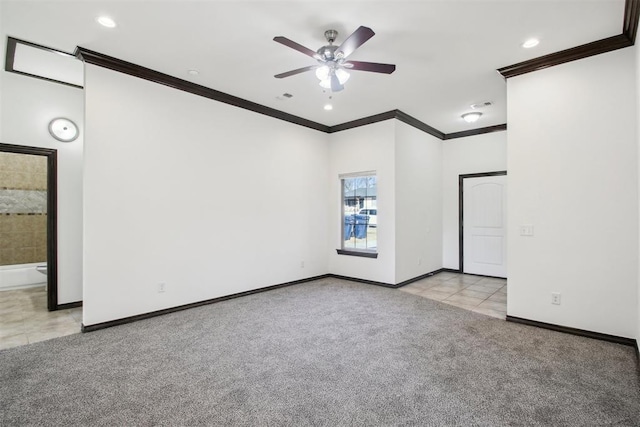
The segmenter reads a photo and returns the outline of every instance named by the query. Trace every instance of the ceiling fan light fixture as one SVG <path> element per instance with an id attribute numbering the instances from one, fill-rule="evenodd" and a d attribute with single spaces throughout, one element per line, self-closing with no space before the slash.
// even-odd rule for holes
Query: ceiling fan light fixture
<path id="1" fill-rule="evenodd" d="M 482 113 L 480 112 L 469 112 L 471 113 L 466 113 L 461 116 L 467 123 L 473 123 L 479 120 L 479 119 L 482 115 Z"/>
<path id="2" fill-rule="evenodd" d="M 330 78 L 326 78 L 326 79 L 320 81 L 319 84 L 323 89 L 331 89 L 331 80 Z"/>
<path id="3" fill-rule="evenodd" d="M 335 74 L 339 81 L 341 85 L 344 85 L 350 77 L 349 73 L 343 69 L 340 68 L 335 70 Z"/>
<path id="4" fill-rule="evenodd" d="M 330 74 L 330 70 L 328 66 L 324 65 L 316 69 L 316 76 L 320 81 L 325 80 L 329 78 Z"/>

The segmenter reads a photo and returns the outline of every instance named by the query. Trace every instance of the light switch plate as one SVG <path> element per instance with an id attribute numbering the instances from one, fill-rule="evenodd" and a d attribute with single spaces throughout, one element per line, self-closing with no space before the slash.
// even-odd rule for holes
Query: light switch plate
<path id="1" fill-rule="evenodd" d="M 534 229 L 533 225 L 521 225 L 520 228 L 520 235 L 523 236 L 533 236 L 534 234 Z"/>

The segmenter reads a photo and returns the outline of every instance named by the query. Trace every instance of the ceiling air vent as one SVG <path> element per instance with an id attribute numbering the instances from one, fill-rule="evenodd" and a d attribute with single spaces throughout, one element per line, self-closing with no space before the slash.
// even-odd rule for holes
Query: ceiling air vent
<path id="1" fill-rule="evenodd" d="M 479 109 L 488 107 L 492 105 L 492 102 L 488 101 L 480 103 L 470 105 L 470 108 L 473 109 Z"/>

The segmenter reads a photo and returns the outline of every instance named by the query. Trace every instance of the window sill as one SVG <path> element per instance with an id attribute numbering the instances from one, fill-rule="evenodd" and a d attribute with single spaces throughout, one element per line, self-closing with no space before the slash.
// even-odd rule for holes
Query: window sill
<path id="1" fill-rule="evenodd" d="M 372 252 L 356 251 L 350 250 L 336 249 L 337 253 L 340 255 L 344 255 L 361 257 L 370 258 L 377 258 L 379 254 Z"/>

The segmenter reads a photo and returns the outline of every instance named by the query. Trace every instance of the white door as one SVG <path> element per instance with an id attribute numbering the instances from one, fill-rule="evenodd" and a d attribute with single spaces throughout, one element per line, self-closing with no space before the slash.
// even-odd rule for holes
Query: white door
<path id="1" fill-rule="evenodd" d="M 495 175 L 497 176 L 469 177 L 463 179 L 463 272 L 467 273 L 506 278 L 507 272 L 506 247 L 506 199 L 507 175 Z"/>

